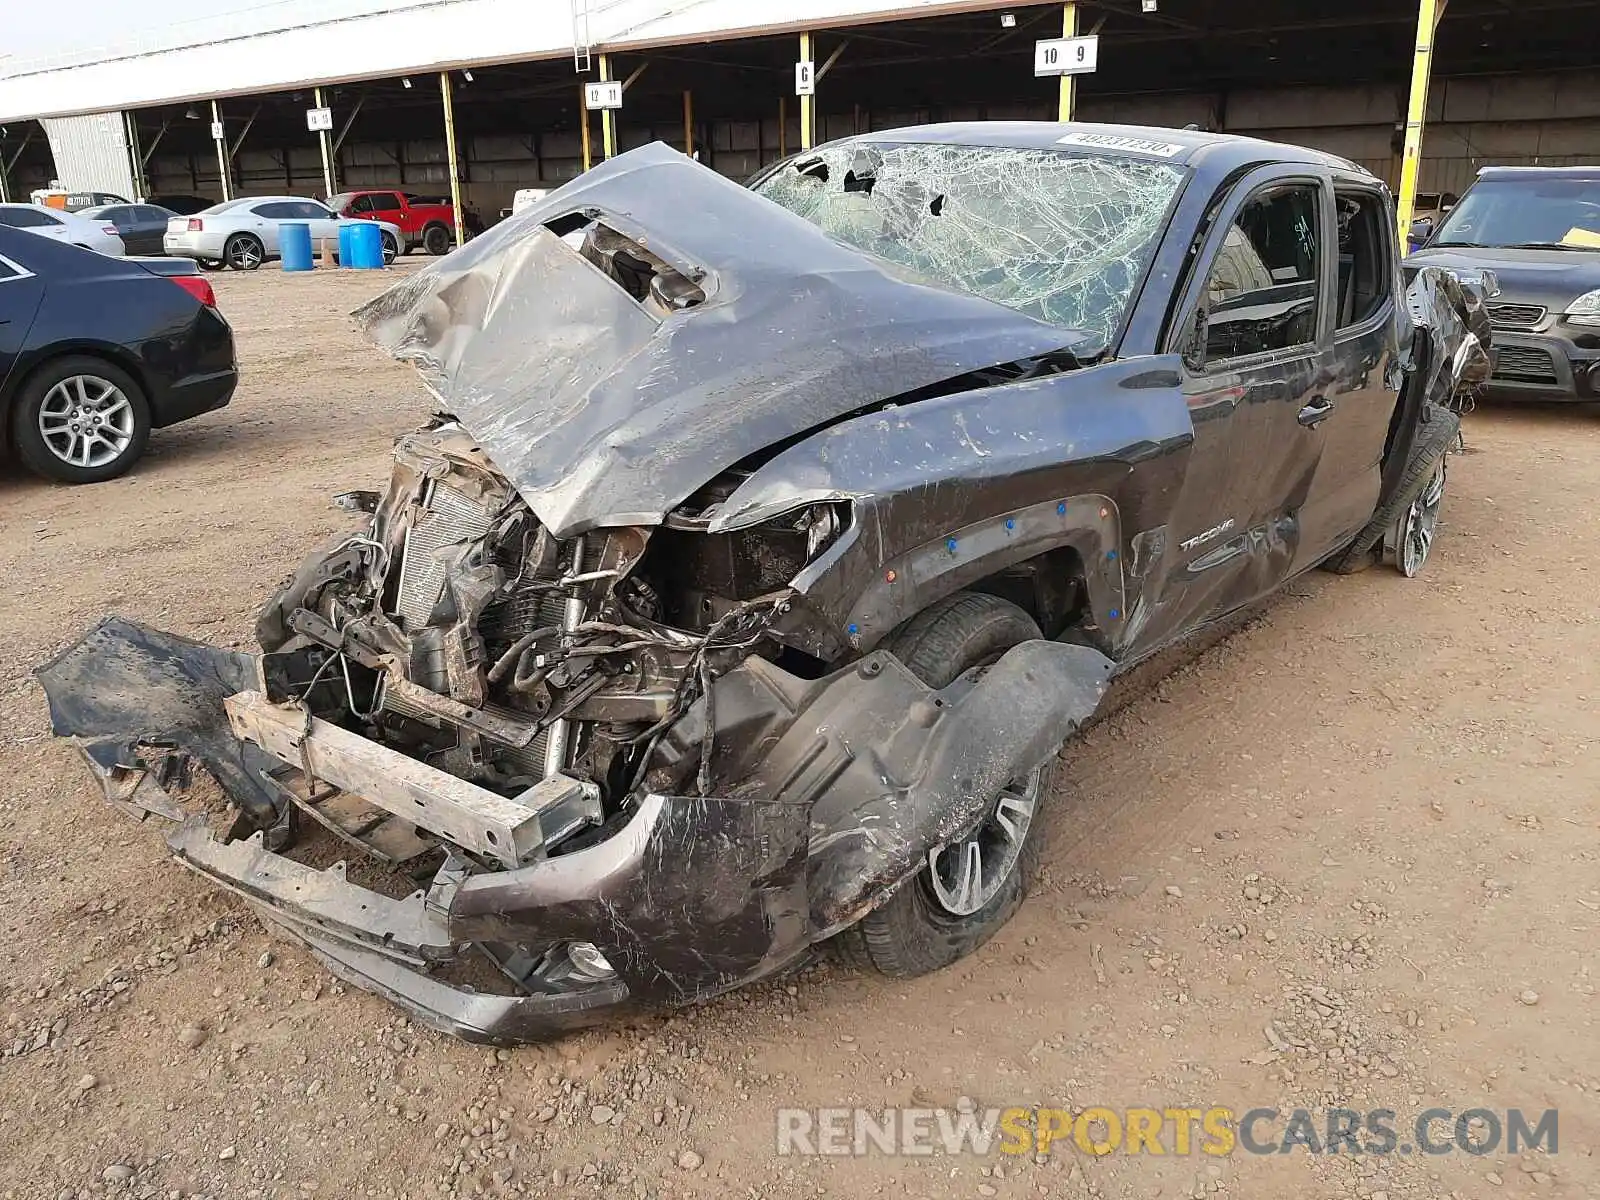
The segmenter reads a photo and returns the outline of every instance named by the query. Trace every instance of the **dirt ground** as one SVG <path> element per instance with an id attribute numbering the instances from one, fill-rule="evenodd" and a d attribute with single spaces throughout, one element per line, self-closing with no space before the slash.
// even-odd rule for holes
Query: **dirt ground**
<path id="1" fill-rule="evenodd" d="M 171 863 L 153 835 L 107 809 L 72 752 L 51 740 L 33 667 L 108 611 L 230 646 L 248 646 L 257 605 L 308 550 L 346 524 L 331 494 L 384 483 L 391 439 L 426 412 L 414 375 L 364 347 L 344 314 L 380 285 L 367 274 L 214 276 L 237 333 L 244 380 L 231 408 L 153 436 L 148 457 L 128 478 L 92 488 L 52 487 L 3 465 L 0 472 L 0 970 L 0 1196 L 13 1197 L 607 1196 L 630 1197 L 1362 1197 L 1596 1196 L 1597 986 L 1600 624 L 1593 620 L 1600 586 L 1600 418 L 1591 410 L 1488 409 L 1468 418 L 1469 454 L 1454 459 L 1440 540 L 1425 576 L 1304 577 L 1263 614 L 1141 694 L 1069 749 L 1048 817 L 1044 878 L 1015 921 L 974 958 L 931 978 L 894 983 L 826 963 L 704 1006 L 510 1053 L 471 1047 L 413 1027 L 383 1001 L 339 987 L 296 946 L 270 939 L 246 909 Z M 779 1106 L 972 1106 L 1393 1108 L 1402 1135 L 1422 1109 L 1560 1110 L 1558 1154 L 1254 1155 L 1088 1155 L 1063 1141 L 1044 1163 L 1018 1156 L 778 1156 L 774 1113 Z"/>

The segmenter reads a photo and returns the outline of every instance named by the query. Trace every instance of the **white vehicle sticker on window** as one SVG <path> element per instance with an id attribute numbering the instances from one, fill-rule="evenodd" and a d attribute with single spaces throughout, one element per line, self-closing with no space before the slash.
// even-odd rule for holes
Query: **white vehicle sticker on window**
<path id="1" fill-rule="evenodd" d="M 1175 156 L 1185 148 L 1181 145 L 1157 140 L 1121 135 L 1086 132 L 1073 132 L 1057 140 L 1057 145 L 1070 145 L 1104 150 L 1153 155 L 1166 158 Z"/>

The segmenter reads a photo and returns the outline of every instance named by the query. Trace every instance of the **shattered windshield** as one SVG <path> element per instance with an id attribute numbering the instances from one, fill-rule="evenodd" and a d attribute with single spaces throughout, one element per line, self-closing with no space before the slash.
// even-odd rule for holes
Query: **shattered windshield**
<path id="1" fill-rule="evenodd" d="M 888 261 L 943 286 L 970 292 L 1046 322 L 1093 333 L 1103 347 L 1111 342 L 1153 253 L 1169 207 L 1187 171 L 1171 164 L 1130 157 L 1073 154 L 1024 148 L 846 142 L 791 161 L 754 186 L 758 193 L 817 225 L 834 240 Z"/>

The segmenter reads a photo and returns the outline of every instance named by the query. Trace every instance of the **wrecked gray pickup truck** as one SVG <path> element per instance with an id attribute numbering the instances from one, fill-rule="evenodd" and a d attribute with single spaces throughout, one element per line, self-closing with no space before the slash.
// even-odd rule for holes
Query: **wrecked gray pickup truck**
<path id="1" fill-rule="evenodd" d="M 779 970 L 829 938 L 892 975 L 932 971 L 975 949 L 1021 901 L 1055 752 L 1094 713 L 1113 674 L 1320 563 L 1349 571 L 1387 554 L 1410 575 L 1428 555 L 1457 418 L 1446 406 L 1483 354 L 1463 325 L 1461 282 L 1426 271 L 1404 292 L 1388 193 L 1359 167 L 1312 151 L 1199 133 L 1114 127 L 1019 124 L 934 127 L 864 135 L 786 160 L 744 189 L 658 144 L 617 157 L 381 295 L 356 314 L 378 345 L 420 367 L 440 415 L 399 440 L 388 490 L 344 497 L 366 519 L 302 567 L 259 616 L 260 654 L 224 651 L 112 617 L 40 670 L 57 734 L 75 739 L 114 805 L 161 822 L 180 861 L 244 897 L 343 976 L 459 1036 L 496 1043 L 546 1037 L 634 1006 L 690 1003 Z M 352 865 L 311 866 L 331 838 L 356 850 Z"/>

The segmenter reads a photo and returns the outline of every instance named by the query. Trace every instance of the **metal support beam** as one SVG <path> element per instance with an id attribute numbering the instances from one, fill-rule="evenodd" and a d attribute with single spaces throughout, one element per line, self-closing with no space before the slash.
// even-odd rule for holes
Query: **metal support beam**
<path id="1" fill-rule="evenodd" d="M 318 138 L 321 154 L 325 187 L 325 199 L 333 198 L 337 191 L 331 147 L 331 138 L 328 130 L 318 130 Z M 324 107 L 323 90 L 319 87 L 314 90 L 314 100 L 317 108 Z"/>
<path id="2" fill-rule="evenodd" d="M 261 110 L 261 106 L 258 104 L 247 119 L 237 138 L 233 140 L 229 146 L 228 153 L 230 162 L 236 156 L 243 141 L 250 131 Z"/>
<path id="3" fill-rule="evenodd" d="M 691 90 L 685 89 L 682 94 L 683 104 L 684 144 L 684 154 L 693 158 L 695 148 L 694 143 L 693 118 L 693 96 Z"/>
<path id="4" fill-rule="evenodd" d="M 1073 120 L 1075 105 L 1075 75 L 1061 75 L 1059 81 L 1058 119 L 1064 123 Z M 1063 7 L 1063 37 L 1070 38 L 1077 36 L 1078 26 L 1077 4 L 1069 1 Z"/>
<path id="5" fill-rule="evenodd" d="M 1443 0 L 1419 0 L 1416 40 L 1405 129 L 1397 214 L 1400 243 L 1405 248 L 1414 210 L 1420 171 L 1420 154 L 1427 109 L 1433 47 L 1438 23 L 1443 14 Z"/>
<path id="6" fill-rule="evenodd" d="M 650 63 L 646 61 L 629 74 L 629 75 L 623 83 L 623 88 L 624 94 L 644 74 L 649 67 Z"/>
<path id="7" fill-rule="evenodd" d="M 448 71 L 440 72 L 441 89 L 443 104 L 447 157 L 455 230 L 456 247 L 460 247 L 465 241 L 463 210 L 461 198 L 457 145 L 453 108 L 453 93 Z"/>
<path id="8" fill-rule="evenodd" d="M 780 159 L 787 157 L 787 141 L 786 137 L 787 115 L 787 97 L 780 94 L 778 113 L 778 154 Z"/>
<path id="9" fill-rule="evenodd" d="M 140 161 L 142 167 L 147 167 L 150 159 L 162 140 L 170 125 L 170 121 L 164 119 L 159 130 L 148 146 L 142 149 Z"/>
<path id="10" fill-rule="evenodd" d="M 616 137 L 615 110 L 603 109 L 601 113 L 602 133 L 602 151 L 604 159 L 609 160 L 617 154 Z M 600 82 L 611 82 L 610 59 L 608 54 L 603 53 L 598 56 Z"/>
<path id="11" fill-rule="evenodd" d="M 32 139 L 34 128 L 30 127 L 25 133 L 17 148 L 4 163 L 4 171 L 9 174 Z"/>
<path id="12" fill-rule="evenodd" d="M 845 39 L 840 44 L 818 68 L 815 73 L 815 79 L 820 82 L 843 53 L 850 43 L 850 39 Z"/>
<path id="13" fill-rule="evenodd" d="M 814 136 L 813 119 L 815 97 L 811 95 L 800 95 L 800 142 L 802 151 L 812 149 Z M 800 61 L 812 61 L 812 50 L 813 42 L 811 33 L 805 32 L 800 35 Z"/>
<path id="14" fill-rule="evenodd" d="M 123 114 L 128 159 L 135 195 L 131 198 L 136 202 L 142 202 L 146 194 L 144 183 L 143 158 L 140 149 L 135 118 L 132 112 L 126 110 Z"/>
<path id="15" fill-rule="evenodd" d="M 337 155 L 355 119 L 362 107 L 366 92 L 358 93 L 349 114 L 345 119 L 333 142 L 333 151 Z"/>

